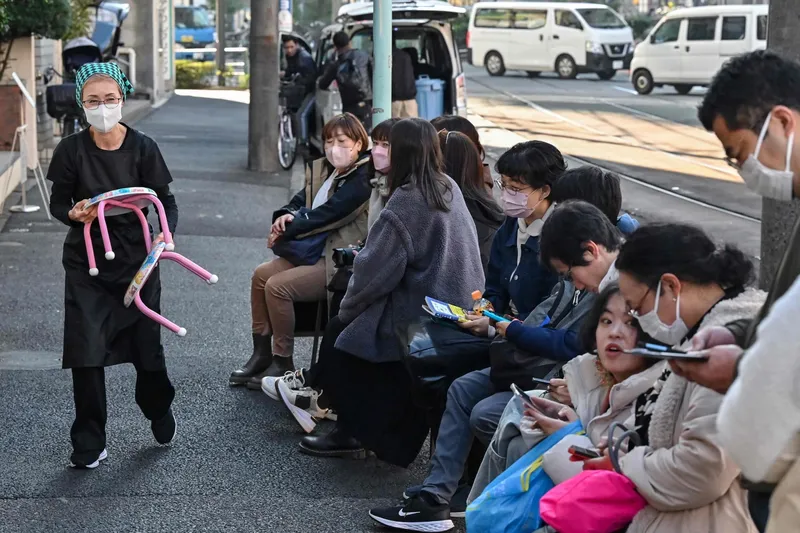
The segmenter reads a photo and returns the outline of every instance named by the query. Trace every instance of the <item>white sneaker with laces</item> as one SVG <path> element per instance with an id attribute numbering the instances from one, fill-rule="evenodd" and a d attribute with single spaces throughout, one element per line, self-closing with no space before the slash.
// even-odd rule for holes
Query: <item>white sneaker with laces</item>
<path id="1" fill-rule="evenodd" d="M 320 408 L 318 404 L 318 400 L 321 394 L 315 390 L 307 387 L 299 390 L 291 390 L 285 382 L 280 379 L 277 383 L 278 393 L 284 404 L 294 417 L 306 433 L 311 433 L 314 429 L 316 425 L 316 419 L 322 419 L 328 417 L 330 410 Z"/>
<path id="2" fill-rule="evenodd" d="M 261 381 L 261 389 L 266 395 L 274 400 L 279 401 L 280 399 L 277 390 L 277 383 L 280 381 L 284 381 L 289 389 L 293 391 L 297 391 L 305 387 L 305 382 L 304 371 L 302 368 L 295 371 L 287 371 L 282 377 L 264 377 Z"/>

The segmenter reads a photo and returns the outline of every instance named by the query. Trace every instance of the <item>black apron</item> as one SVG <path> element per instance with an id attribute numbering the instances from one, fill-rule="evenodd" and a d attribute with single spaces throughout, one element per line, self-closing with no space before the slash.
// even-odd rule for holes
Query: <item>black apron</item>
<path id="1" fill-rule="evenodd" d="M 106 217 L 110 240 L 116 258 L 106 261 L 98 221 L 93 222 L 91 234 L 99 275 L 90 277 L 82 226 L 71 226 L 64 243 L 62 261 L 65 272 L 65 315 L 63 368 L 102 367 L 131 362 L 140 368 L 153 371 L 165 368 L 163 348 L 161 344 L 161 326 L 143 315 L 133 302 L 127 309 L 122 302 L 127 288 L 147 255 L 145 239 L 139 219 L 133 213 Z M 68 155 L 69 161 L 54 161 L 50 164 L 68 165 L 76 180 L 76 200 L 124 187 L 143 186 L 152 188 L 172 180 L 163 164 L 152 164 L 147 150 L 143 149 L 143 137 L 130 128 L 119 150 L 104 151 L 97 148 L 86 130 L 76 135 L 73 153 Z M 143 303 L 154 311 L 160 313 L 160 271 L 156 267 L 140 293 Z M 162 166 L 166 175 L 152 170 Z"/>

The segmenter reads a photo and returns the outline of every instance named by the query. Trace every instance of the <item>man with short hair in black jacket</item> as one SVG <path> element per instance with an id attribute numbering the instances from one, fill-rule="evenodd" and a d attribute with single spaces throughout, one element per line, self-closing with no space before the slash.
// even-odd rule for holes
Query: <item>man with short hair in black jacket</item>
<path id="1" fill-rule="evenodd" d="M 320 89 L 326 90 L 335 79 L 342 102 L 343 112 L 349 112 L 356 116 L 364 125 L 367 130 L 371 130 L 372 102 L 372 59 L 367 53 L 351 47 L 349 35 L 341 30 L 333 36 L 333 41 L 336 51 L 335 59 L 326 64 L 325 70 L 318 83 Z"/>

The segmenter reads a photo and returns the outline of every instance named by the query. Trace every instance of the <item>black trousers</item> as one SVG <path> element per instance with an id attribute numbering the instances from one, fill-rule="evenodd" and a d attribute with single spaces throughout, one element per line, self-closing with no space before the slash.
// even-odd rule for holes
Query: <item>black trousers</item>
<path id="1" fill-rule="evenodd" d="M 76 417 L 71 429 L 71 438 L 73 447 L 72 462 L 92 463 L 106 446 L 105 428 L 107 419 L 105 373 L 102 367 L 72 368 L 74 400 Z M 175 395 L 175 391 L 168 377 L 166 369 L 155 371 L 147 371 L 137 367 L 137 376 L 135 392 L 135 401 L 148 421 L 159 420 L 167 414 Z"/>

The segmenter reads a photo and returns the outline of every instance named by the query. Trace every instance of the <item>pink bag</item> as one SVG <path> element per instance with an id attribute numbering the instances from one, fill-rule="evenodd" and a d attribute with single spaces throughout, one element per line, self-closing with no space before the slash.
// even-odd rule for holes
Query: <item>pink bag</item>
<path id="1" fill-rule="evenodd" d="M 544 495 L 540 502 L 540 514 L 543 520 L 560 533 L 615 533 L 629 524 L 637 513 L 647 505 L 645 499 L 637 492 L 634 484 L 625 476 L 612 471 L 600 470 L 588 470 L 556 486 Z"/>

